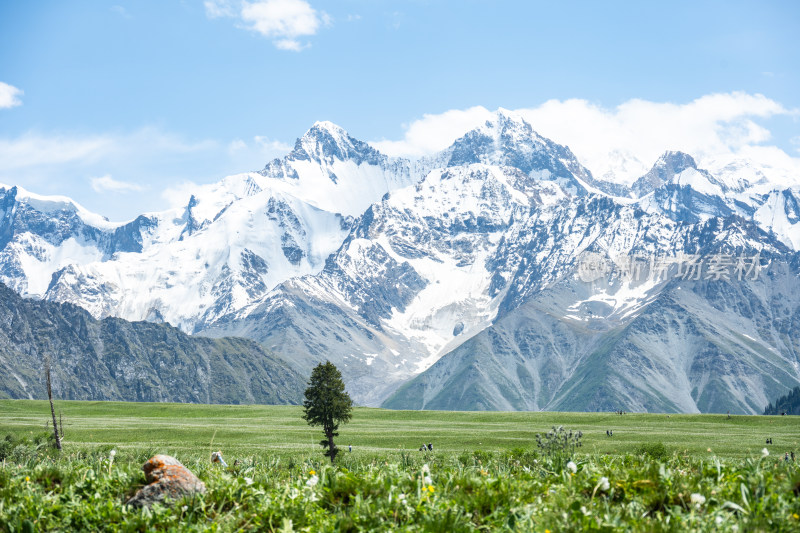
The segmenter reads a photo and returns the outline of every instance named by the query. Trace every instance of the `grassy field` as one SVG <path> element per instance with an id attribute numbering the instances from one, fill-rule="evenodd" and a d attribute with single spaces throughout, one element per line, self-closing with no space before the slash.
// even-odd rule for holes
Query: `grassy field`
<path id="1" fill-rule="evenodd" d="M 535 435 L 558 425 L 583 432 L 583 453 L 614 454 L 631 453 L 643 443 L 662 442 L 669 451 L 707 457 L 709 448 L 718 457 L 742 458 L 759 455 L 765 446 L 775 453 L 800 452 L 800 422 L 796 417 L 703 415 L 688 415 L 524 412 L 498 413 L 415 411 L 393 411 L 357 407 L 351 422 L 340 429 L 339 446 L 353 445 L 356 451 L 382 453 L 417 449 L 423 443 L 433 442 L 436 451 L 449 452 L 475 451 L 502 451 L 535 447 Z M 104 402 L 65 402 L 57 402 L 57 409 L 63 416 L 67 447 L 113 446 L 119 448 L 154 449 L 167 453 L 206 452 L 211 446 L 225 450 L 229 455 L 267 453 L 282 455 L 319 452 L 320 431 L 309 427 L 301 418 L 301 408 L 290 406 L 241 406 Z M 0 434 L 41 432 L 50 417 L 49 405 L 46 401 L 0 400 Z M 614 437 L 606 437 L 606 430 L 613 430 Z M 767 437 L 772 437 L 773 445 L 765 445 Z"/>
<path id="2" fill-rule="evenodd" d="M 48 402 L 1 400 L 0 405 L 0 440 L 0 475 L 0 533 L 44 531 L 442 531 L 510 531 L 551 533 L 558 531 L 800 531 L 800 470 L 795 463 L 782 460 L 785 451 L 798 451 L 800 425 L 795 417 L 782 417 L 573 413 L 485 413 L 392 411 L 358 408 L 337 441 L 343 450 L 336 465 L 330 465 L 318 444 L 322 431 L 306 426 L 299 407 L 113 403 L 101 402 L 56 402 L 64 419 L 65 441 L 62 453 L 53 451 L 44 427 L 50 417 Z M 124 504 L 145 482 L 141 464 L 157 452 L 176 456 L 208 486 L 206 495 L 141 510 Z M 583 431 L 582 446 L 572 451 L 557 446 L 549 450 L 537 446 L 536 433 L 546 433 L 553 425 Z M 221 450 L 230 467 L 209 462 L 210 450 Z M 416 451 L 422 442 L 434 443 L 434 453 Z"/>

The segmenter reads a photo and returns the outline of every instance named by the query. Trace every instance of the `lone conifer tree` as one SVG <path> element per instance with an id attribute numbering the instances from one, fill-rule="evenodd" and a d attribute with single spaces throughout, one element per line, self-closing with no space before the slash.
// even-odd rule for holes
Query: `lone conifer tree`
<path id="1" fill-rule="evenodd" d="M 312 426 L 322 426 L 326 438 L 319 442 L 326 450 L 324 455 L 328 456 L 333 464 L 338 451 L 333 439 L 338 435 L 337 429 L 340 423 L 346 423 L 351 419 L 352 401 L 345 388 L 340 371 L 331 362 L 327 361 L 316 366 L 313 370 L 305 394 L 303 418 Z"/>

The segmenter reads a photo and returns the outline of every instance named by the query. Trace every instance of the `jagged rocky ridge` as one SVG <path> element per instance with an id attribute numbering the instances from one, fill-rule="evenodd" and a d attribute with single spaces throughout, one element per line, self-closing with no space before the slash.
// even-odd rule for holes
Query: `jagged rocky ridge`
<path id="1" fill-rule="evenodd" d="M 145 322 L 130 322 L 117 318 L 95 319 L 86 311 L 74 305 L 25 299 L 0 283 L 0 397 L 38 399 L 47 398 L 44 380 L 44 357 L 50 356 L 54 395 L 60 399 L 83 400 L 116 400 L 161 402 L 295 404 L 300 403 L 305 379 L 279 358 L 249 339 L 192 337 L 168 325 Z"/>
<path id="2" fill-rule="evenodd" d="M 612 264 L 635 256 L 669 258 L 698 253 L 706 263 L 720 253 L 767 254 L 790 281 L 800 233 L 796 187 L 772 186 L 763 174 L 738 175 L 733 167 L 717 175 L 701 168 L 690 155 L 668 151 L 632 186 L 594 178 L 569 149 L 539 136 L 527 122 L 501 109 L 494 118 L 434 156 L 414 162 L 388 158 L 330 123 L 316 123 L 285 158 L 269 163 L 262 172 L 230 177 L 194 196 L 180 213 L 146 215 L 128 241 L 141 243 L 141 251 L 102 248 L 99 243 L 120 226 L 104 229 L 100 238 L 70 237 L 95 254 L 90 261 L 59 263 L 52 234 L 13 222 L 2 227 L 8 243 L 0 253 L 0 273 L 22 291 L 43 276 L 27 275 L 34 249 L 57 267 L 44 297 L 78 303 L 99 316 L 114 315 L 167 321 L 211 337 L 232 334 L 250 337 L 288 358 L 302 373 L 326 358 L 340 365 L 352 394 L 361 404 L 416 408 L 438 408 L 481 409 L 622 409 L 753 412 L 800 380 L 795 346 L 784 338 L 789 327 L 773 314 L 775 285 L 766 278 L 756 285 L 676 279 L 678 265 L 671 265 L 659 283 L 614 278 L 613 268 L 591 284 L 582 279 L 586 253 Z M 728 339 L 725 328 L 747 333 L 757 347 Z M 781 302 L 784 314 L 794 316 L 794 299 Z M 649 330 L 644 326 L 667 321 L 675 327 Z M 749 300 L 759 313 L 741 311 Z M 141 278 L 149 279 L 147 291 L 141 291 Z M 175 263 L 195 266 L 176 270 Z M 17 213 L 26 201 L 16 200 Z"/>

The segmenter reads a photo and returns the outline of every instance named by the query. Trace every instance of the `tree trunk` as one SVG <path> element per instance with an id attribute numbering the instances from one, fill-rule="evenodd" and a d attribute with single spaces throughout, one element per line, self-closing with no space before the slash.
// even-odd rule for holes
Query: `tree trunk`
<path id="1" fill-rule="evenodd" d="M 50 365 L 49 356 L 45 360 L 46 384 L 51 411 L 56 447 L 60 452 L 62 450 L 61 439 L 59 432 L 54 407 L 52 395 L 51 380 Z"/>
<path id="2" fill-rule="evenodd" d="M 326 430 L 326 435 L 328 439 L 329 456 L 333 465 L 338 449 L 336 449 L 333 438 L 333 430 Z"/>

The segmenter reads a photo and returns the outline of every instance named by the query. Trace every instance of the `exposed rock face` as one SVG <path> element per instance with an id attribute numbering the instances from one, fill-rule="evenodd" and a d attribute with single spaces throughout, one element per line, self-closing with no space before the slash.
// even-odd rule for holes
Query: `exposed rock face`
<path id="1" fill-rule="evenodd" d="M 545 138 L 516 114 L 500 109 L 496 115 L 437 154 L 412 161 L 387 157 L 329 122 L 316 123 L 287 156 L 269 163 L 262 171 L 236 175 L 197 189 L 185 208 L 147 215 L 120 227 L 86 211 L 69 199 L 39 196 L 12 187 L 0 188 L 0 280 L 24 295 L 80 305 L 94 315 L 166 322 L 213 339 L 187 338 L 164 326 L 132 324 L 109 318 L 95 324 L 65 305 L 58 314 L 17 299 L 0 297 L 0 396 L 43 397 L 40 353 L 53 353 L 56 388 L 64 398 L 238 403 L 298 403 L 305 385 L 301 377 L 325 359 L 339 366 L 355 403 L 407 409 L 481 409 L 625 410 L 759 413 L 766 403 L 800 384 L 800 186 L 797 177 L 751 163 L 665 152 L 649 171 L 623 150 L 614 156 L 620 176 L 596 180 L 569 149 Z M 752 271 L 756 262 L 764 277 L 736 278 L 723 273 L 742 265 Z M 226 338 L 241 335 L 262 344 Z"/>
<path id="2" fill-rule="evenodd" d="M 143 468 L 148 484 L 137 492 L 127 503 L 136 507 L 148 507 L 155 503 L 162 503 L 167 504 L 184 496 L 192 496 L 198 494 L 205 494 L 206 490 L 205 484 L 175 458 L 170 456 L 159 454 L 154 456 L 144 463 Z"/>
<path id="3" fill-rule="evenodd" d="M 296 404 L 301 403 L 305 382 L 302 376 L 288 367 L 287 363 L 248 339 L 214 339 L 191 337 L 168 325 L 126 321 L 114 318 L 97 321 L 87 312 L 73 305 L 25 299 L 0 283 L 0 398 L 47 398 L 41 371 L 43 354 L 50 354 L 53 368 L 53 391 L 61 399 L 145 401 L 158 402 Z"/>

